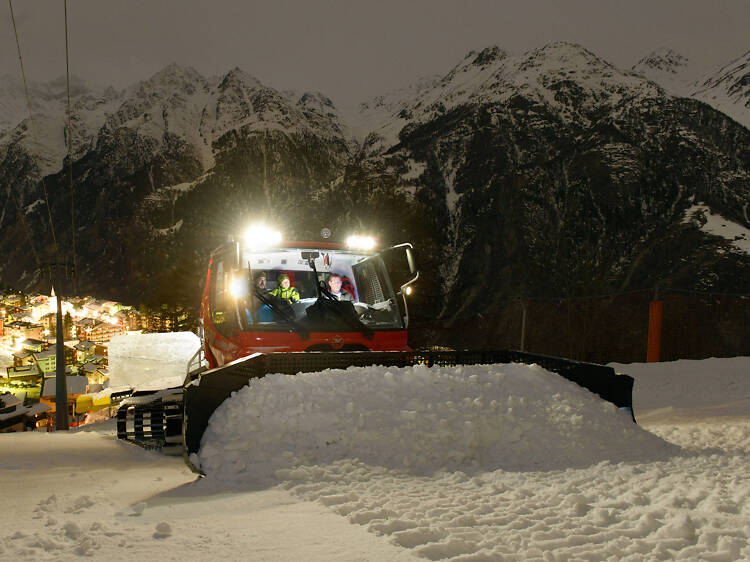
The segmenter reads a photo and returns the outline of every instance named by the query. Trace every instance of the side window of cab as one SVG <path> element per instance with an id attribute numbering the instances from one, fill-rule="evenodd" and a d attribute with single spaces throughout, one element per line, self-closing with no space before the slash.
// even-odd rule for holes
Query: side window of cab
<path id="1" fill-rule="evenodd" d="M 234 312 L 235 308 L 234 298 L 230 290 L 231 276 L 230 271 L 226 268 L 226 264 L 223 258 L 223 253 L 218 253 L 214 257 L 210 273 L 209 302 L 211 320 L 221 335 L 228 337 L 238 328 Z"/>

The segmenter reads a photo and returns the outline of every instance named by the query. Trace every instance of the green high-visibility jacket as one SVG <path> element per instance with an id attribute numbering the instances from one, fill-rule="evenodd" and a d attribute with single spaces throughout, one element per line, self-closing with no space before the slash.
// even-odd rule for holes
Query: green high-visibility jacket
<path id="1" fill-rule="evenodd" d="M 295 302 L 300 300 L 300 295 L 296 288 L 292 287 L 285 289 L 279 286 L 270 292 L 270 294 L 280 298 L 285 299 L 290 302 Z"/>

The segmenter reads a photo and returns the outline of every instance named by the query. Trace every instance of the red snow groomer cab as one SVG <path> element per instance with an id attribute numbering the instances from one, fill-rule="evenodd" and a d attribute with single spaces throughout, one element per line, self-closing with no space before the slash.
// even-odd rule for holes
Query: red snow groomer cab
<path id="1" fill-rule="evenodd" d="M 379 252 L 373 237 L 350 237 L 346 244 L 294 242 L 281 242 L 281 234 L 262 228 L 252 228 L 242 240 L 228 242 L 212 252 L 201 307 L 204 335 L 204 353 L 211 369 L 255 353 L 359 351 L 408 351 L 407 338 L 408 316 L 407 295 L 418 275 L 414 265 L 411 244 L 402 244 Z M 408 265 L 409 272 L 407 282 L 394 288 L 384 255 Z"/>

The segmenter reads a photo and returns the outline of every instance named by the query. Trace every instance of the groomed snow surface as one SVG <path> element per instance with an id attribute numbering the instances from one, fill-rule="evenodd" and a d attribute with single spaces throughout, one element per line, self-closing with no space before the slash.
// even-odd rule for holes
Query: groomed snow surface
<path id="1" fill-rule="evenodd" d="M 4 485 L 5 524 L 0 529 L 0 560 L 73 560 L 88 556 L 111 560 L 360 560 L 750 560 L 750 358 L 614 366 L 636 378 L 634 404 L 641 426 L 633 425 L 627 415 L 573 384 L 536 366 L 504 365 L 445 368 L 356 368 L 295 376 L 272 375 L 253 382 L 221 406 L 212 419 L 198 458 L 208 477 L 196 480 L 179 458 L 144 450 L 116 441 L 112 421 L 74 432 L 0 435 L 0 476 Z"/>

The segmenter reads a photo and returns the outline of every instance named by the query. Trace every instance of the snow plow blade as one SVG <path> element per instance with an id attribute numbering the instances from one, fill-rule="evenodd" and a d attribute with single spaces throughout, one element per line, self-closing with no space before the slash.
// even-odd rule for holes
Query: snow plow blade
<path id="1" fill-rule="evenodd" d="M 449 366 L 512 363 L 536 364 L 569 380 L 576 383 L 628 412 L 635 422 L 632 407 L 633 377 L 617 373 L 610 367 L 547 356 L 514 351 L 475 351 L 377 352 L 363 351 L 359 352 L 299 352 L 264 354 L 255 354 L 220 367 L 203 372 L 196 379 L 186 383 L 184 393 L 183 442 L 186 462 L 195 469 L 188 456 L 199 451 L 203 434 L 213 413 L 224 401 L 254 378 L 260 378 L 268 374 L 278 373 L 291 375 L 307 372 L 316 372 L 331 368 L 344 369 L 353 366 L 367 366 L 378 365 L 392 367 L 403 367 L 424 364 L 428 366 Z"/>

